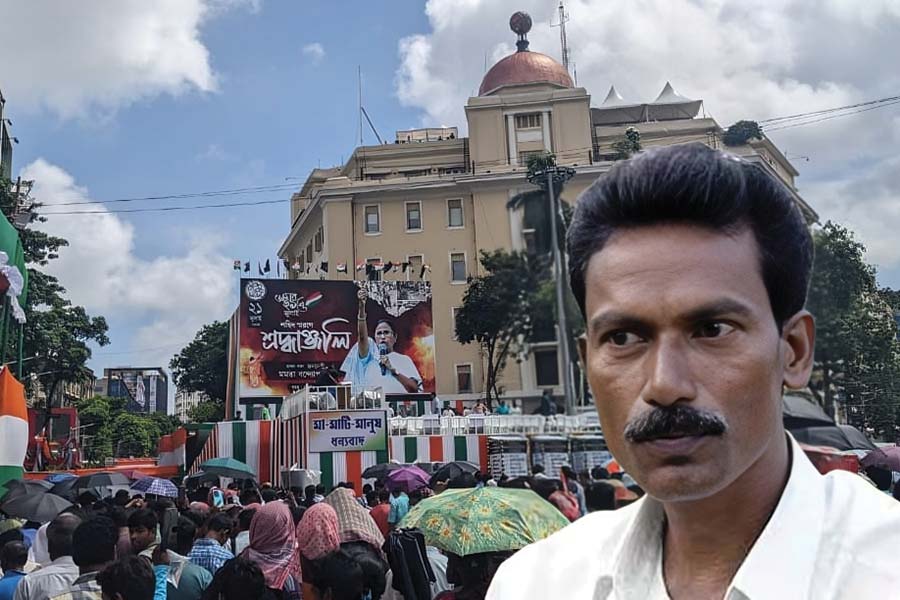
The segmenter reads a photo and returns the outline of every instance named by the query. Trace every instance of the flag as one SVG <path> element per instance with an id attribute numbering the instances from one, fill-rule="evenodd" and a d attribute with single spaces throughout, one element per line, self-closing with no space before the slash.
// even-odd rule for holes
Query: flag
<path id="1" fill-rule="evenodd" d="M 241 260 L 237 259 L 233 261 L 233 270 L 240 271 L 241 269 Z"/>
<path id="2" fill-rule="evenodd" d="M 329 270 L 329 266 L 327 261 L 322 261 L 320 265 L 320 270 L 323 272 L 327 273 Z"/>
<path id="3" fill-rule="evenodd" d="M 402 272 L 405 274 L 410 266 L 410 262 L 406 261 L 405 260 L 402 264 Z"/>
<path id="4" fill-rule="evenodd" d="M 261 263 L 258 261 L 258 272 L 260 277 L 264 277 L 264 273 L 262 269 Z"/>
<path id="5" fill-rule="evenodd" d="M 347 273 L 347 264 L 345 263 L 338 263 L 336 267 L 336 271 L 339 273 Z"/>
<path id="6" fill-rule="evenodd" d="M 483 472 L 487 472 L 488 463 L 487 446 L 487 435 L 468 435 L 402 436 L 389 436 L 390 459 L 403 463 L 408 461 L 412 463 L 421 462 L 441 462 L 468 461 L 480 466 Z"/>
<path id="7" fill-rule="evenodd" d="M 267 259 L 264 267 L 263 270 L 265 273 L 269 273 L 271 271 L 269 258 Z"/>
<path id="8" fill-rule="evenodd" d="M 431 271 L 431 267 L 427 264 L 423 264 L 420 271 L 420 279 L 424 279 L 426 272 L 430 272 Z"/>
<path id="9" fill-rule="evenodd" d="M 365 266 L 366 268 L 367 264 L 363 261 L 361 261 L 357 263 L 356 267 L 356 271 L 362 271 Z M 366 270 L 367 275 L 368 274 L 369 270 Z"/>
<path id="10" fill-rule="evenodd" d="M 373 263 L 372 267 L 373 265 L 374 270 L 378 271 L 382 271 L 384 269 L 384 265 L 383 263 L 379 261 L 380 262 Z"/>
<path id="11" fill-rule="evenodd" d="M 186 459 L 185 448 L 186 448 L 187 432 L 182 426 L 170 435 L 166 435 L 161 438 L 158 444 L 158 464 L 161 466 L 175 466 L 184 467 Z"/>
<path id="12" fill-rule="evenodd" d="M 384 265 L 384 271 L 387 273 L 391 272 L 393 268 L 394 264 L 393 262 L 389 261 Z"/>
<path id="13" fill-rule="evenodd" d="M 300 258 L 295 258 L 294 261 L 291 266 L 291 269 L 296 271 L 300 271 L 301 269 L 301 265 L 299 259 Z"/>
<path id="14" fill-rule="evenodd" d="M 307 265 L 305 270 L 306 274 L 309 274 L 310 272 L 310 265 Z"/>
<path id="15" fill-rule="evenodd" d="M 244 263 L 244 272 L 246 273 L 250 273 L 250 263 L 249 261 Z"/>
<path id="16" fill-rule="evenodd" d="M 0 494 L 4 489 L 5 484 L 10 480 L 23 478 L 23 463 L 28 450 L 29 436 L 28 416 L 23 385 L 13 376 L 7 367 L 1 367 L 0 372 Z"/>

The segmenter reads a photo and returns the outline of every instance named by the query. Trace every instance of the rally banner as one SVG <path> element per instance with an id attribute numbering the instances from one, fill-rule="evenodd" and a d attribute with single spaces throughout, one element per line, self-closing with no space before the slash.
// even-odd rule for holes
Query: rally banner
<path id="1" fill-rule="evenodd" d="M 354 410 L 346 411 L 308 412 L 307 448 L 309 453 L 345 451 L 387 451 L 387 411 L 380 410 L 368 411 Z"/>
<path id="2" fill-rule="evenodd" d="M 242 279 L 239 318 L 239 397 L 243 399 L 284 397 L 333 374 L 354 385 L 383 388 L 385 394 L 434 392 L 434 348 L 430 282 L 382 281 L 353 282 L 349 281 Z M 359 344 L 358 293 L 362 287 L 367 290 L 366 319 L 362 324 L 367 333 L 367 344 Z"/>

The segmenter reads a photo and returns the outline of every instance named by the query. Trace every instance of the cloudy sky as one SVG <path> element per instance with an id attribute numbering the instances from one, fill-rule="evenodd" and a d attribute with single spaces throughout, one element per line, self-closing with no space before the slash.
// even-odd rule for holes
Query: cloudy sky
<path id="1" fill-rule="evenodd" d="M 84 0 L 77 2 L 33 0 L 6 4 L 0 27 L 0 85 L 16 138 L 14 172 L 36 181 L 34 195 L 48 205 L 43 211 L 100 210 L 101 214 L 52 216 L 45 227 L 72 243 L 48 269 L 59 277 L 75 302 L 110 320 L 112 345 L 95 351 L 94 369 L 125 364 L 165 365 L 203 323 L 228 317 L 238 299 L 232 259 L 263 261 L 273 255 L 289 228 L 288 203 L 215 210 L 124 213 L 117 210 L 212 203 L 288 199 L 286 190 L 221 197 L 113 203 L 109 200 L 296 183 L 314 167 L 336 165 L 351 153 L 357 135 L 356 66 L 362 66 L 365 104 L 383 138 L 400 129 L 421 125 L 465 125 L 463 104 L 477 89 L 486 67 L 515 48 L 507 17 L 517 9 L 533 15 L 532 49 L 560 56 L 554 0 L 344 0 L 340 2 L 268 0 Z M 705 100 L 705 111 L 725 126 L 738 119 L 763 119 L 900 95 L 900 76 L 894 59 L 900 36 L 900 3 L 895 0 L 740 0 L 567 0 L 569 41 L 578 79 L 599 105 L 612 83 L 627 100 L 653 100 L 668 79 L 682 95 Z M 900 288 L 900 152 L 900 104 L 894 106 L 770 134 L 800 170 L 799 191 L 823 218 L 848 224 L 866 245 L 882 284 Z M 50 204 L 104 202 L 52 208 Z"/>

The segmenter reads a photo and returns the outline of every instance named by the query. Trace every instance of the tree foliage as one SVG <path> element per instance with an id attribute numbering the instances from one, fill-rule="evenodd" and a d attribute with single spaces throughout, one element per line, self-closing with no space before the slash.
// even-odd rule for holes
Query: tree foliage
<path id="1" fill-rule="evenodd" d="M 752 139 L 763 139 L 762 129 L 756 121 L 744 120 L 740 120 L 728 127 L 723 136 L 723 143 L 727 146 L 739 146 L 745 144 Z"/>
<path id="2" fill-rule="evenodd" d="M 845 227 L 829 222 L 814 234 L 816 255 L 807 306 L 817 320 L 817 335 L 814 370 L 810 388 L 827 411 L 832 412 L 836 403 L 844 408 L 850 423 L 873 432 L 878 436 L 894 440 L 897 421 L 896 403 L 900 393 L 900 346 L 897 339 L 897 324 L 889 300 L 893 292 L 878 290 L 874 269 L 864 261 L 865 248 Z"/>
<path id="3" fill-rule="evenodd" d="M 27 320 L 24 326 L 22 357 L 28 359 L 23 366 L 24 382 L 32 392 L 32 377 L 43 383 L 48 404 L 44 409 L 49 416 L 49 403 L 60 383 L 84 381 L 90 376 L 86 365 L 92 354 L 87 344 L 92 342 L 102 346 L 110 343 L 107 335 L 108 327 L 104 317 L 91 317 L 83 307 L 73 305 L 65 296 L 66 290 L 55 277 L 29 266 L 28 270 L 29 284 L 27 304 L 23 307 Z M 44 266 L 57 257 L 59 249 L 69 244 L 66 240 L 29 227 L 19 230 L 27 265 Z M 0 209 L 8 219 L 12 218 L 18 200 L 8 180 L 0 179 Z M 10 358 L 18 354 L 18 336 L 11 332 L 7 348 L 3 349 Z M 46 222 L 46 217 L 33 216 L 31 221 Z M 33 210 L 39 207 L 38 203 L 31 206 Z"/>
<path id="4" fill-rule="evenodd" d="M 170 362 L 173 378 L 179 390 L 191 392 L 200 392 L 206 395 L 211 401 L 223 404 L 227 393 L 227 382 L 229 327 L 228 323 L 216 321 L 202 327 L 192 342 L 183 348 Z"/>
<path id="5" fill-rule="evenodd" d="M 215 401 L 205 401 L 200 403 L 188 410 L 188 418 L 191 422 L 200 423 L 212 423 L 221 421 L 224 417 L 224 403 Z"/>
<path id="6" fill-rule="evenodd" d="M 179 424 L 176 418 L 161 413 L 137 414 L 126 411 L 126 399 L 96 396 L 91 398 L 78 401 L 76 405 L 81 423 L 85 428 L 86 440 L 83 449 L 85 459 L 91 463 L 102 464 L 105 458 L 135 456 L 140 457 L 154 455 L 159 437 L 172 433 Z"/>
<path id="7" fill-rule="evenodd" d="M 625 131 L 623 139 L 613 143 L 611 148 L 616 152 L 614 160 L 626 160 L 636 153 L 641 151 L 642 148 L 640 132 L 634 127 L 628 127 Z"/>

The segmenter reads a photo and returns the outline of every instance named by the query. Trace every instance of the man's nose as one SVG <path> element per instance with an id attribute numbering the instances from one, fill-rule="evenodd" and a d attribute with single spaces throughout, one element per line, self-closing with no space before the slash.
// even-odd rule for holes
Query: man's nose
<path id="1" fill-rule="evenodd" d="M 681 401 L 692 401 L 696 395 L 696 388 L 690 363 L 689 346 L 681 336 L 668 336 L 662 335 L 654 343 L 647 357 L 645 385 L 642 394 L 642 399 L 649 404 L 660 406 L 669 406 Z"/>

